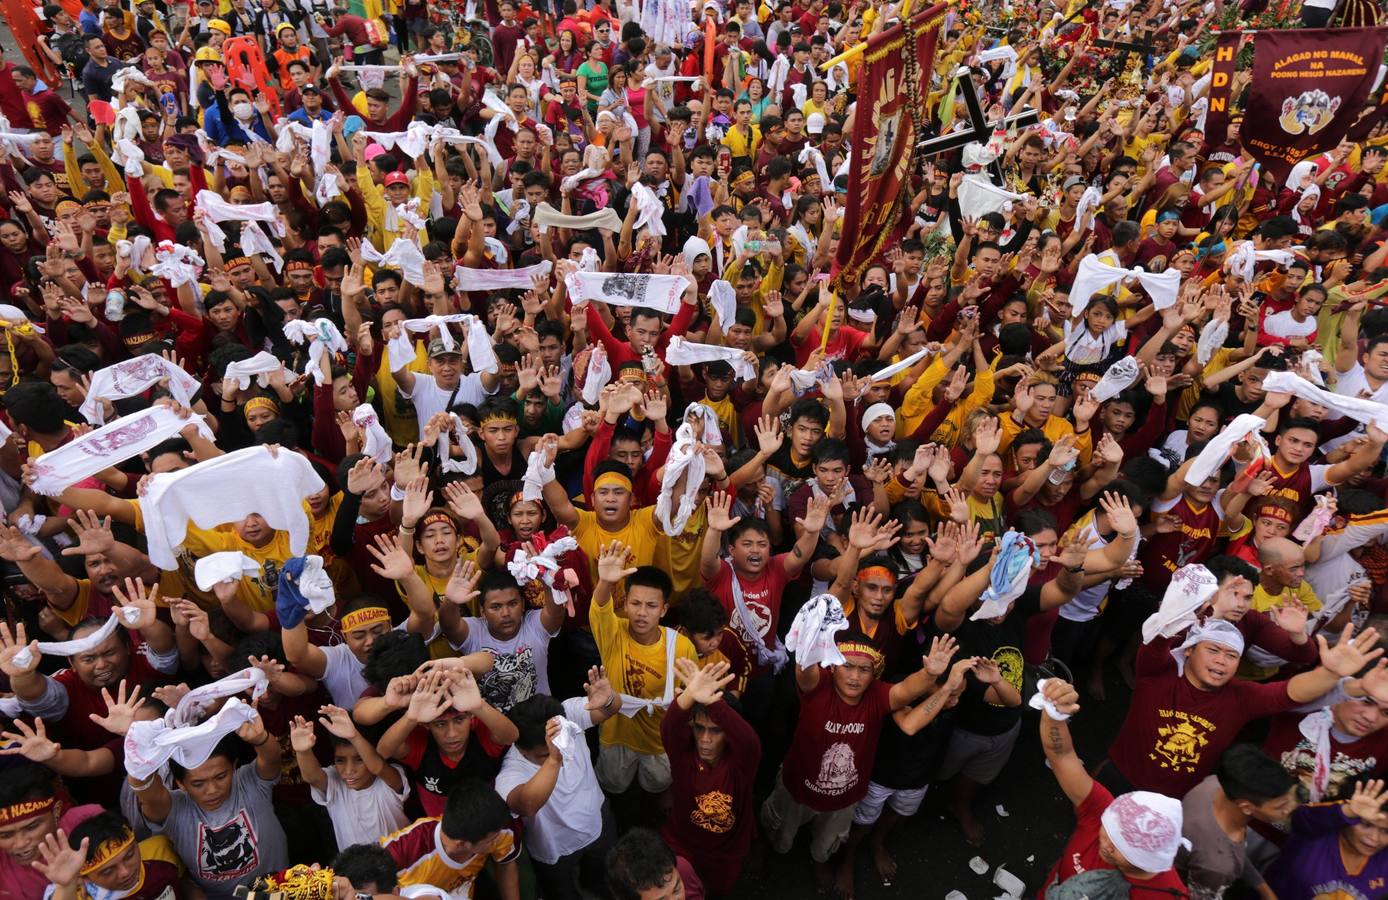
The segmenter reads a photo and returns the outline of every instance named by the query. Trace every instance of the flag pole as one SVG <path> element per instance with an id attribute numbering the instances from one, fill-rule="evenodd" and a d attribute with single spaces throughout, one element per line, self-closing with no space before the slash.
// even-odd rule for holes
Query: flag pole
<path id="1" fill-rule="evenodd" d="M 820 348 L 823 351 L 827 350 L 832 322 L 835 312 L 835 308 L 837 301 L 837 296 L 836 292 L 831 291 L 829 303 L 825 318 L 822 324 L 822 332 Z"/>
<path id="2" fill-rule="evenodd" d="M 820 65 L 821 71 L 826 71 L 841 63 L 846 63 L 862 55 L 867 48 L 868 40 L 864 39 L 854 46 L 844 51 Z M 904 0 L 898 19 L 903 22 L 909 20 L 915 0 Z M 947 0 L 952 3 L 957 0 Z"/>

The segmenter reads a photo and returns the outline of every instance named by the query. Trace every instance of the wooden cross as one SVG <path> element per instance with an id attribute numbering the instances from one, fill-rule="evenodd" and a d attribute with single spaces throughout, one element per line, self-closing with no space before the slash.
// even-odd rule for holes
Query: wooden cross
<path id="1" fill-rule="evenodd" d="M 1115 78 L 1121 76 L 1126 69 L 1128 53 L 1140 53 L 1145 58 L 1155 52 L 1156 48 L 1151 42 L 1151 30 L 1145 28 L 1140 38 L 1134 41 L 1105 38 L 1096 38 L 1093 42 L 1094 46 L 1119 51 L 1115 56 L 1117 64 L 1117 71 L 1113 73 Z"/>
<path id="2" fill-rule="evenodd" d="M 954 75 L 961 81 L 960 87 L 969 120 L 969 126 L 961 130 L 919 142 L 916 149 L 921 156 L 933 156 L 959 149 L 971 143 L 986 144 L 998 127 L 1008 130 L 1014 127 L 1024 127 L 1039 122 L 1039 112 L 1032 108 L 1010 116 L 995 124 L 987 122 L 968 67 L 960 67 Z M 990 178 L 999 186 L 1006 186 L 1000 158 L 995 160 L 989 165 Z"/>

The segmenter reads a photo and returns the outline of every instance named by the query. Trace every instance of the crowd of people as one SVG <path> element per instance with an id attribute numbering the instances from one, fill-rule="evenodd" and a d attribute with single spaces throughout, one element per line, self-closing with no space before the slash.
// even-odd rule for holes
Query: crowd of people
<path id="1" fill-rule="evenodd" d="M 925 98 L 931 135 L 967 126 L 962 91 L 976 91 L 989 122 L 1032 108 L 1039 121 L 909 165 L 899 211 L 907 220 L 858 278 L 835 270 L 859 145 L 864 40 L 897 24 L 904 10 L 883 0 L 557 0 L 551 3 L 345 0 L 88 0 L 46 7 L 34 67 L 0 55 L 0 498 L 5 620 L 0 626 L 0 900 L 226 900 L 243 888 L 312 899 L 407 896 L 646 900 L 738 896 L 764 853 L 807 856 L 822 887 L 851 899 L 863 874 L 896 879 L 893 833 L 933 789 L 967 842 L 1008 840 L 978 807 L 1031 727 L 1077 821 L 1037 897 L 1376 898 L 1388 895 L 1388 667 L 1377 617 L 1388 612 L 1388 170 L 1385 126 L 1274 176 L 1240 142 L 1240 113 L 1209 135 L 1210 32 L 1259 10 L 1197 0 L 967 2 L 944 8 Z M 1099 758 L 1080 759 L 1070 731 L 1096 727 L 1081 705 L 1130 694 L 1125 718 Z M 1304 0 L 1283 25 L 1332 22 L 1334 0 Z M 1232 93 L 1241 109 L 1251 76 L 1237 72 Z"/>

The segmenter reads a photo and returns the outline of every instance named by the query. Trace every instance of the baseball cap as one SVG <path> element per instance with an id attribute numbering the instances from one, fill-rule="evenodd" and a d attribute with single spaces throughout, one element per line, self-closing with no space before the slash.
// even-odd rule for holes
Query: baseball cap
<path id="1" fill-rule="evenodd" d="M 431 359 L 436 357 L 452 355 L 455 356 L 461 356 L 461 350 L 456 343 L 452 348 L 447 347 L 442 339 L 437 338 L 430 341 L 428 348 L 428 355 Z"/>
<path id="2" fill-rule="evenodd" d="M 806 119 L 806 131 L 810 134 L 822 134 L 826 121 L 825 116 L 820 113 L 816 112 L 810 114 Z"/>
<path id="3" fill-rule="evenodd" d="M 1079 185 L 1086 185 L 1087 183 L 1084 178 L 1078 175 L 1071 175 L 1063 182 L 1063 190 L 1069 190 L 1071 187 Z"/>
<path id="4" fill-rule="evenodd" d="M 385 176 L 384 181 L 384 186 L 401 185 L 409 186 L 409 181 L 408 177 L 404 172 L 396 171 L 392 171 Z"/>

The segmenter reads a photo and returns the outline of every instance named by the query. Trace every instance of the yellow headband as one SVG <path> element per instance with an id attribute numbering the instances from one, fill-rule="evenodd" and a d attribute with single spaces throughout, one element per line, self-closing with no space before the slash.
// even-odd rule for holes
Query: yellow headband
<path id="1" fill-rule="evenodd" d="M 479 427 L 485 427 L 492 422 L 501 422 L 513 424 L 518 423 L 518 418 L 513 410 L 503 410 L 497 409 L 489 411 L 481 420 Z"/>
<path id="2" fill-rule="evenodd" d="M 90 853 L 88 861 L 78 872 L 84 876 L 89 875 L 115 859 L 125 852 L 135 842 L 135 836 L 133 830 L 127 828 L 121 837 L 109 840 L 99 845 Z"/>
<path id="3" fill-rule="evenodd" d="M 435 523 L 446 523 L 456 531 L 457 529 L 457 523 L 449 513 L 442 511 L 437 511 L 427 514 L 421 519 L 418 525 L 418 530 L 422 532 Z"/>
<path id="4" fill-rule="evenodd" d="M 344 615 L 341 620 L 341 629 L 344 634 L 353 631 L 374 625 L 382 621 L 389 623 L 390 617 L 388 612 L 384 607 L 372 606 L 355 610 Z"/>
<path id="5" fill-rule="evenodd" d="M 837 647 L 844 656 L 855 655 L 867 657 L 871 661 L 875 675 L 880 674 L 883 669 L 885 660 L 882 653 L 874 646 L 860 639 L 851 639 L 837 642 Z"/>
<path id="6" fill-rule="evenodd" d="M 0 825 L 8 825 L 44 814 L 54 808 L 56 804 L 56 797 L 50 797 L 41 800 L 25 801 L 0 808 Z"/>
<path id="7" fill-rule="evenodd" d="M 630 493 L 633 489 L 632 481 L 627 477 L 616 472 L 606 472 L 596 478 L 594 482 L 594 491 L 604 486 L 614 486 L 621 487 Z"/>

